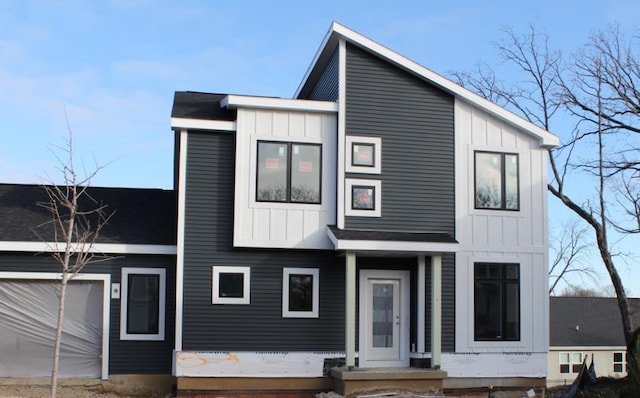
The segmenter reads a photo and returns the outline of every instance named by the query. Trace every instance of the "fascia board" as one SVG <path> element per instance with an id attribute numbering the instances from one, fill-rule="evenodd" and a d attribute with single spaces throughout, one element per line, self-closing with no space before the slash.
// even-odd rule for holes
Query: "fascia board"
<path id="1" fill-rule="evenodd" d="M 188 130 L 201 130 L 224 131 L 236 131 L 236 121 L 229 121 L 201 119 L 182 118 L 172 117 L 171 120 L 171 128 L 177 130 L 185 129 Z"/>
<path id="2" fill-rule="evenodd" d="M 124 254 L 146 254 L 169 255 L 175 255 L 177 250 L 175 245 L 134 244 L 94 243 L 88 252 L 95 253 Z M 46 253 L 56 252 L 61 250 L 63 243 L 49 242 L 11 241 L 0 241 L 0 252 L 23 252 Z"/>
<path id="3" fill-rule="evenodd" d="M 235 109 L 239 107 L 282 110 L 296 111 L 319 112 L 334 113 L 338 112 L 338 103 L 327 101 L 304 100 L 262 97 L 258 97 L 235 95 L 229 95 L 220 100 L 220 106 L 230 109 Z"/>

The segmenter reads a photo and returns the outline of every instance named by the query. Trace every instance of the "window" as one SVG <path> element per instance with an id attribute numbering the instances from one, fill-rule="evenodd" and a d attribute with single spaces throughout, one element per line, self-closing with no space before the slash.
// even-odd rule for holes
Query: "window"
<path id="1" fill-rule="evenodd" d="M 626 352 L 614 352 L 613 355 L 613 370 L 615 373 L 619 373 L 628 372 L 627 356 Z"/>
<path id="2" fill-rule="evenodd" d="M 155 268 L 123 268 L 121 284 L 121 321 L 120 336 L 121 340 L 164 340 L 165 326 L 165 313 L 166 273 L 165 269 Z"/>
<path id="3" fill-rule="evenodd" d="M 353 136 L 346 136 L 346 163 L 345 172 L 356 173 L 381 174 L 381 137 Z"/>
<path id="4" fill-rule="evenodd" d="M 256 200 L 266 202 L 282 202 L 319 204 L 321 200 L 321 144 L 305 144 L 295 143 L 258 141 L 258 160 Z"/>
<path id="5" fill-rule="evenodd" d="M 350 216 L 377 217 L 381 216 L 381 180 L 355 179 L 347 179 L 345 192 L 346 196 L 345 211 L 345 215 Z"/>
<path id="6" fill-rule="evenodd" d="M 250 304 L 250 267 L 218 266 L 214 266 L 212 272 L 212 304 Z"/>
<path id="7" fill-rule="evenodd" d="M 283 268 L 283 284 L 282 317 L 303 318 L 317 318 L 319 315 L 319 269 L 315 268 Z"/>
<path id="8" fill-rule="evenodd" d="M 519 288 L 519 264 L 485 263 L 476 263 L 474 275 L 475 286 L 474 293 L 475 307 L 474 330 L 476 341 L 520 341 L 520 311 Z"/>
<path id="9" fill-rule="evenodd" d="M 355 210 L 375 210 L 375 186 L 351 186 L 352 194 L 352 203 L 351 208 Z"/>
<path id="10" fill-rule="evenodd" d="M 518 154 L 513 154 L 487 152 L 475 152 L 475 209 L 519 210 L 519 175 Z"/>
<path id="11" fill-rule="evenodd" d="M 582 367 L 583 363 L 583 353 L 577 352 L 559 352 L 560 372 L 562 374 L 575 374 L 579 373 Z"/>

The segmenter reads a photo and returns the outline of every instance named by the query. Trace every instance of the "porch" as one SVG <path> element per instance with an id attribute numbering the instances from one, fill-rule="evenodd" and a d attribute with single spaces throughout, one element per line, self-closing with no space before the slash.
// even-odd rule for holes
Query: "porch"
<path id="1" fill-rule="evenodd" d="M 339 394 L 346 397 L 361 394 L 394 391 L 403 391 L 422 394 L 427 393 L 441 392 L 443 388 L 443 380 L 448 376 L 445 371 L 433 369 L 407 368 L 399 368 L 395 367 L 385 368 L 354 368 L 340 367 L 331 369 L 331 374 L 333 381 L 334 391 Z"/>

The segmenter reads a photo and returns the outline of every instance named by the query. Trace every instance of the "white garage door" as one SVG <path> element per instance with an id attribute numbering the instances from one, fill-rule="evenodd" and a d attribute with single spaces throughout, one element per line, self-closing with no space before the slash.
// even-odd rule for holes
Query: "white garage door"
<path id="1" fill-rule="evenodd" d="M 50 280 L 0 279 L 0 377 L 38 377 L 51 375 L 58 305 L 59 284 Z M 102 365 L 103 323 L 103 281 L 72 280 L 69 284 L 67 290 L 59 371 L 59 377 L 100 377 Z"/>

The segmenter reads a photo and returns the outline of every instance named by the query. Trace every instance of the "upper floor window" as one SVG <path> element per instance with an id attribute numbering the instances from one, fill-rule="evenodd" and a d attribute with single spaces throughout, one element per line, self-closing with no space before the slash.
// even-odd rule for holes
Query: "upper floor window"
<path id="1" fill-rule="evenodd" d="M 520 302 L 519 265 L 502 263 L 476 263 L 474 274 L 474 296 L 475 316 L 474 330 L 476 341 L 520 341 Z"/>
<path id="2" fill-rule="evenodd" d="M 258 160 L 256 200 L 266 202 L 277 202 L 310 203 L 317 204 L 321 203 L 321 145 L 284 142 L 259 141 L 257 151 Z"/>
<path id="3" fill-rule="evenodd" d="M 519 210 L 519 169 L 518 154 L 476 151 L 475 154 L 475 209 Z"/>

